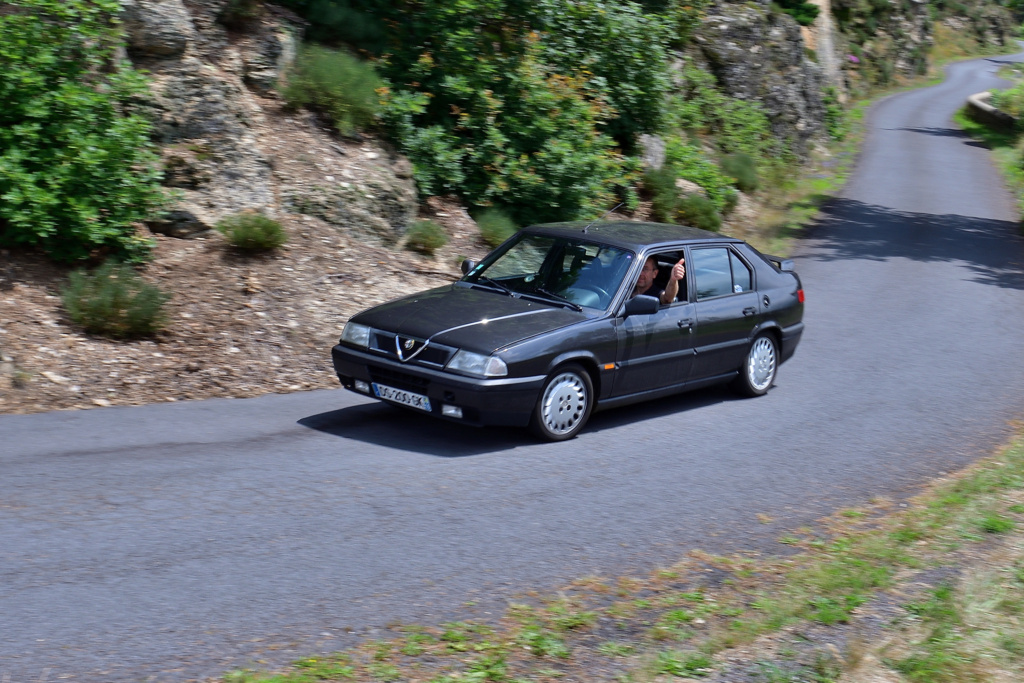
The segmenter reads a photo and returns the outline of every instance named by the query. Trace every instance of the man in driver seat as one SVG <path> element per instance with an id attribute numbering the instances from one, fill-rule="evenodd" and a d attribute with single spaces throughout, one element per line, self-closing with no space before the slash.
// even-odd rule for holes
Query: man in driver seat
<path id="1" fill-rule="evenodd" d="M 640 295 L 652 296 L 658 299 L 662 305 L 669 305 L 679 294 L 679 281 L 685 277 L 685 264 L 682 258 L 674 265 L 671 271 L 668 283 L 664 290 L 657 286 L 654 281 L 659 272 L 655 256 L 649 256 L 646 260 L 630 298 Z"/>

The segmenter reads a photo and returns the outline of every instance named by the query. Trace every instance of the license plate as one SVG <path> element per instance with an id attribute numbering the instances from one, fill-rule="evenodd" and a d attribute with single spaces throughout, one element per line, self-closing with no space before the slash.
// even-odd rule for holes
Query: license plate
<path id="1" fill-rule="evenodd" d="M 389 386 L 373 383 L 372 385 L 375 396 L 379 398 L 429 412 L 431 409 L 429 398 L 426 396 L 394 388 Z"/>

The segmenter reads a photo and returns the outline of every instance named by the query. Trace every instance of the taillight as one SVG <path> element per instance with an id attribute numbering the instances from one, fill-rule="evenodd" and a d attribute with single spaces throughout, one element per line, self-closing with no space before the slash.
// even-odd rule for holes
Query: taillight
<path id="1" fill-rule="evenodd" d="M 803 304 L 805 300 L 804 290 L 802 288 L 797 290 L 797 294 L 798 300 L 799 303 Z"/>

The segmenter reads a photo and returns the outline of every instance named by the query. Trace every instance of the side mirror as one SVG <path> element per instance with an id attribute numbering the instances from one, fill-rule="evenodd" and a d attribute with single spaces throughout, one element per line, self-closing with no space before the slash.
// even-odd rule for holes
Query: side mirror
<path id="1" fill-rule="evenodd" d="M 656 297 L 644 295 L 639 295 L 626 301 L 621 314 L 622 317 L 627 317 L 633 315 L 649 315 L 658 312 L 660 306 L 660 302 Z"/>
<path id="2" fill-rule="evenodd" d="M 461 264 L 461 270 L 464 275 L 469 273 L 472 269 L 476 267 L 477 262 L 471 259 L 467 258 Z"/>

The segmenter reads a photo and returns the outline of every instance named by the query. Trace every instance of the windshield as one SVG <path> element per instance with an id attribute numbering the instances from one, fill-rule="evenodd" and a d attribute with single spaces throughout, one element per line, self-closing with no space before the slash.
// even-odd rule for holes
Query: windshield
<path id="1" fill-rule="evenodd" d="M 463 282 L 515 296 L 529 296 L 577 308 L 583 307 L 605 310 L 620 285 L 632 259 L 632 253 L 617 248 L 581 240 L 526 234 L 522 234 L 501 250 L 490 255 L 463 278 Z"/>

